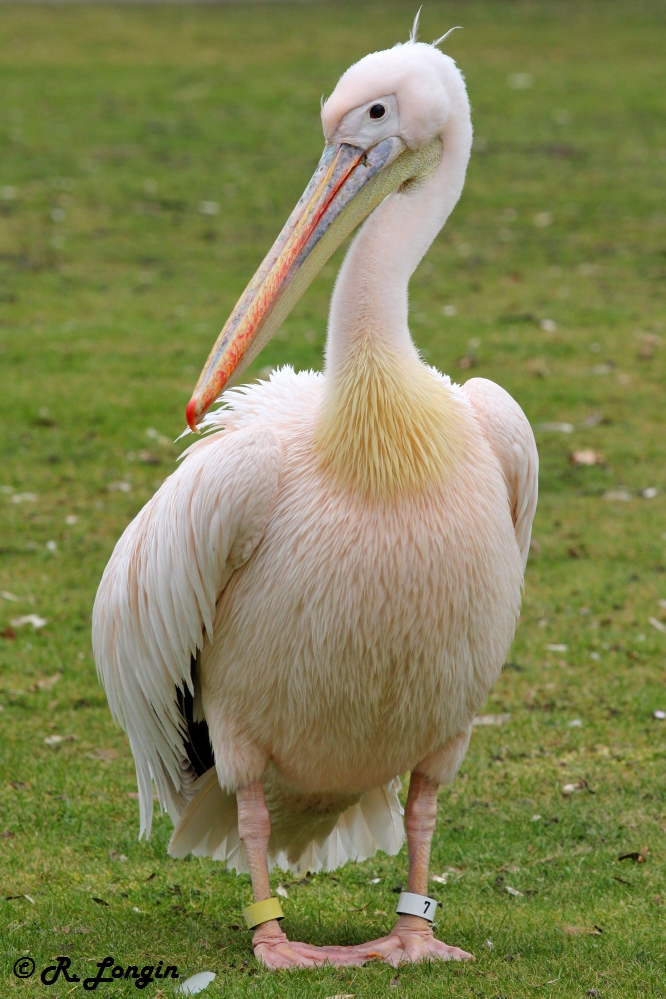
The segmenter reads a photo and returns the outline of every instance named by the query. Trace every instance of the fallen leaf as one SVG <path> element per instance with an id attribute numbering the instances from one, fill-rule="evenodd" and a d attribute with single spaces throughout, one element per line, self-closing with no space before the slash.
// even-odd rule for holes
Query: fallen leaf
<path id="1" fill-rule="evenodd" d="M 573 424 L 566 422 L 546 422 L 536 426 L 536 430 L 543 432 L 559 432 L 569 434 L 573 432 L 575 428 Z"/>
<path id="2" fill-rule="evenodd" d="M 563 786 L 562 790 L 562 794 L 566 796 L 570 795 L 580 790 L 588 789 L 587 781 L 583 780 L 579 781 L 574 783 L 568 783 Z"/>
<path id="3" fill-rule="evenodd" d="M 477 715 L 473 720 L 473 726 L 484 726 L 503 725 L 507 723 L 511 720 L 511 713 L 501 713 L 503 714 Z"/>
<path id="4" fill-rule="evenodd" d="M 66 736 L 54 735 L 45 738 L 44 741 L 45 745 L 53 746 L 57 745 L 62 742 L 69 742 L 78 740 L 78 735 L 70 734 Z"/>
<path id="5" fill-rule="evenodd" d="M 109 907 L 109 903 L 98 897 L 91 897 L 93 902 L 104 906 Z"/>
<path id="6" fill-rule="evenodd" d="M 156 872 L 152 872 L 145 880 L 147 882 L 153 880 L 156 876 Z"/>
<path id="7" fill-rule="evenodd" d="M 12 619 L 10 623 L 15 628 L 19 628 L 29 624 L 32 625 L 34 630 L 38 630 L 44 627 L 48 623 L 47 619 L 42 618 L 35 614 L 30 614 Z"/>
<path id="8" fill-rule="evenodd" d="M 625 490 L 612 490 L 605 493 L 603 498 L 608 501 L 618 501 L 627 502 L 632 500 L 632 494 Z"/>
<path id="9" fill-rule="evenodd" d="M 162 446 L 168 446 L 171 442 L 169 438 L 164 435 L 160 434 L 155 428 L 148 428 L 146 431 L 146 436 L 155 441 Z"/>
<path id="10" fill-rule="evenodd" d="M 16 640 L 16 632 L 10 627 L 6 627 L 1 633 L 0 631 L 0 636 L 8 640 Z"/>
<path id="11" fill-rule="evenodd" d="M 0 838 L 14 838 L 15 834 L 11 831 L 9 830 L 5 830 L 1 833 L 0 834 Z"/>
<path id="12" fill-rule="evenodd" d="M 592 414 L 584 420 L 579 425 L 579 429 L 591 429 L 595 427 L 601 423 L 603 419 L 603 415 L 598 412 Z"/>
<path id="13" fill-rule="evenodd" d="M 17 596 L 6 590 L 2 590 L 0 593 L 0 597 L 8 601 L 15 602 L 20 602 L 20 598 Z"/>
<path id="14" fill-rule="evenodd" d="M 649 617 L 648 620 L 651 626 L 662 633 L 666 633 L 666 624 L 653 617 Z"/>
<path id="15" fill-rule="evenodd" d="M 602 932 L 600 928 L 596 926 L 589 927 L 571 926 L 566 925 L 562 927 L 562 931 L 566 934 L 571 935 L 600 935 Z"/>
<path id="16" fill-rule="evenodd" d="M 550 369 L 545 359 L 541 358 L 533 358 L 527 362 L 526 367 L 528 372 L 535 377 L 542 378 L 547 378 L 550 374 Z"/>
<path id="17" fill-rule="evenodd" d="M 515 897 L 522 896 L 524 893 L 515 888 L 507 885 L 505 887 L 506 892 Z"/>
<path id="18" fill-rule="evenodd" d="M 603 456 L 601 453 L 591 449 L 575 450 L 570 456 L 570 463 L 576 467 L 583 466 L 592 466 L 603 463 Z"/>
<path id="19" fill-rule="evenodd" d="M 631 860 L 638 863 L 645 863 L 650 850 L 644 852 L 645 848 L 640 851 L 633 851 L 618 855 L 617 861 Z"/>
<path id="20" fill-rule="evenodd" d="M 653 358 L 656 349 L 662 342 L 660 337 L 655 334 L 647 333 L 645 334 L 641 334 L 640 339 L 641 344 L 637 355 L 640 360 L 648 360 Z"/>
<path id="21" fill-rule="evenodd" d="M 51 688 L 58 682 L 62 675 L 61 672 L 57 672 L 50 677 L 42 679 L 37 681 L 36 687 L 41 690 L 46 690 Z"/>

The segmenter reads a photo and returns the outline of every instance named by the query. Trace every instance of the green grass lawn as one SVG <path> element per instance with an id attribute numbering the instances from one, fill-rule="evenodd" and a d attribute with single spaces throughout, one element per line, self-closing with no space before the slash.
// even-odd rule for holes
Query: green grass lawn
<path id="1" fill-rule="evenodd" d="M 445 45 L 466 73 L 477 136 L 463 199 L 412 281 L 412 333 L 429 361 L 463 381 L 472 374 L 493 378 L 514 394 L 536 429 L 542 464 L 541 488 L 522 619 L 507 668 L 484 709 L 511 721 L 478 729 L 454 787 L 442 791 L 431 872 L 449 876 L 431 887 L 441 904 L 438 933 L 477 955 L 475 964 L 269 974 L 257 968 L 239 910 L 251 899 L 249 881 L 202 860 L 174 861 L 165 856 L 171 823 L 160 817 L 151 842 L 139 842 L 132 757 L 123 735 L 112 723 L 90 656 L 90 611 L 99 577 L 121 531 L 173 468 L 187 400 L 215 335 L 310 177 L 322 146 L 318 101 L 353 59 L 407 37 L 416 4 L 389 2 L 160 7 L 3 6 L 0 15 L 0 369 L 2 373 L 0 596 L 0 936 L 3 996 L 83 995 L 83 986 L 14 978 L 13 961 L 30 954 L 39 968 L 65 953 L 83 978 L 108 954 L 123 964 L 177 963 L 181 974 L 213 969 L 218 977 L 205 996 L 507 997 L 666 996 L 666 725 L 652 716 L 666 705 L 666 494 L 664 378 L 666 374 L 666 131 L 663 3 L 567 2 L 428 2 L 422 17 L 425 39 L 462 24 Z M 283 873 L 287 933 L 317 943 L 361 941 L 388 929 L 407 864 L 404 851 L 297 883 Z M 321 367 L 327 308 L 339 252 L 253 367 Z M 137 995 L 127 982 L 99 988 L 97 996 Z M 31 613 L 48 621 L 39 631 L 10 621 Z M 593 451 L 594 466 L 571 464 L 573 451 Z M 617 857 L 642 851 L 646 863 Z"/>

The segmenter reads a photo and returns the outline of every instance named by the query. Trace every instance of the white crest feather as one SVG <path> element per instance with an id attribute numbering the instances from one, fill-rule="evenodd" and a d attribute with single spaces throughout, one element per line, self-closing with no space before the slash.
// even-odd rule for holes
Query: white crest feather
<path id="1" fill-rule="evenodd" d="M 411 31 L 410 30 L 409 41 L 411 43 L 416 43 L 418 40 L 418 34 L 419 24 L 422 7 L 420 7 L 416 14 Z"/>
<path id="2" fill-rule="evenodd" d="M 462 26 L 455 26 L 450 28 L 447 32 L 438 39 L 432 42 L 432 46 L 435 47 L 439 46 L 453 31 L 457 30 L 462 29 Z"/>

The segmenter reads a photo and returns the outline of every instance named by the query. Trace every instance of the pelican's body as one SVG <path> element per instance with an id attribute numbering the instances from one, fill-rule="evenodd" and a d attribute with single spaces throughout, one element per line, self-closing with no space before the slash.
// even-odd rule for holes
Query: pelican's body
<path id="1" fill-rule="evenodd" d="M 211 642 L 204 643 L 200 666 L 204 712 L 222 732 L 233 730 L 243 744 L 261 745 L 280 773 L 302 792 L 358 794 L 386 783 L 438 749 L 467 726 L 499 673 L 516 624 L 522 580 L 522 562 L 508 505 L 504 477 L 466 394 L 429 373 L 439 392 L 450 397 L 456 418 L 465 428 L 468 445 L 442 482 L 428 491 L 396 501 L 363 501 L 340 485 L 322 462 L 316 441 L 317 422 L 326 388 L 324 377 L 282 369 L 268 382 L 236 397 L 224 421 L 230 433 L 236 427 L 271 428 L 284 451 L 278 490 L 266 529 L 250 560 L 234 574 L 218 603 Z M 199 447 L 216 447 L 215 438 Z"/>
<path id="2" fill-rule="evenodd" d="M 301 292 L 299 276 L 353 225 L 370 213 L 344 261 L 331 305 L 324 375 L 281 369 L 264 382 L 226 393 L 224 406 L 199 424 L 215 432 L 192 446 L 181 464 L 122 536 L 102 580 L 94 611 L 95 654 L 112 709 L 127 729 L 137 764 L 144 830 L 150 831 L 153 780 L 176 824 L 170 852 L 209 854 L 251 874 L 256 900 L 267 899 L 270 864 L 314 871 L 401 847 L 403 834 L 395 777 L 412 770 L 407 816 L 411 892 L 424 894 L 437 785 L 452 780 L 467 748 L 473 719 L 502 667 L 517 621 L 536 493 L 537 457 L 530 426 L 511 396 L 489 381 L 473 379 L 461 388 L 422 363 L 406 324 L 408 279 L 460 195 L 472 140 L 465 84 L 452 61 L 433 47 L 412 43 L 367 57 L 347 72 L 322 110 L 327 150 L 308 190 L 220 336 L 187 411 L 192 427 L 233 372 L 239 370 Z M 369 950 L 321 949 L 288 942 L 272 922 L 261 925 L 254 936 L 257 955 L 274 968 L 322 962 L 358 963 L 376 952 L 390 960 L 467 956 L 423 933 L 419 916 L 401 916 L 395 932 Z"/>

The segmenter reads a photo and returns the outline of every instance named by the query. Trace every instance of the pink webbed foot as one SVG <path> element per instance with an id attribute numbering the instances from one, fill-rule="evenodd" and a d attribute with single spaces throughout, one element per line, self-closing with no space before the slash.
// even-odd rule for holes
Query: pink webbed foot
<path id="1" fill-rule="evenodd" d="M 255 932 L 253 943 L 254 954 L 258 961 L 266 967 L 275 970 L 315 967 L 327 964 L 338 967 L 350 965 L 362 965 L 366 959 L 353 947 L 336 946 L 320 947 L 297 941 L 290 941 L 275 920 L 261 925 Z"/>
<path id="2" fill-rule="evenodd" d="M 474 960 L 473 955 L 459 948 L 448 945 L 436 939 L 430 926 L 421 917 L 401 916 L 392 930 L 388 935 L 366 944 L 359 945 L 353 948 L 364 961 L 379 960 L 396 967 L 404 963 L 416 963 L 425 961 Z"/>

